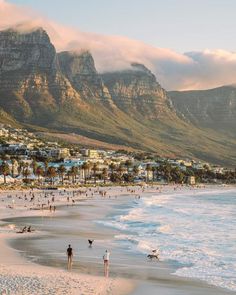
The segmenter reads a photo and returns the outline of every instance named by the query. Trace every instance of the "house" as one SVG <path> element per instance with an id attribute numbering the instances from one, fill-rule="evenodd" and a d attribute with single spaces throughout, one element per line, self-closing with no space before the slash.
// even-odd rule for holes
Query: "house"
<path id="1" fill-rule="evenodd" d="M 70 152 L 68 148 L 53 148 L 55 149 L 50 149 L 49 152 L 50 157 L 57 159 L 61 159 L 66 158 L 70 156 Z"/>
<path id="2" fill-rule="evenodd" d="M 191 185 L 195 185 L 196 183 L 196 181 L 195 176 L 188 176 L 187 179 L 187 184 Z"/>
<path id="3" fill-rule="evenodd" d="M 98 150 L 92 149 L 81 149 L 80 152 L 82 155 L 82 156 L 87 157 L 91 159 L 99 159 L 100 157 Z"/>

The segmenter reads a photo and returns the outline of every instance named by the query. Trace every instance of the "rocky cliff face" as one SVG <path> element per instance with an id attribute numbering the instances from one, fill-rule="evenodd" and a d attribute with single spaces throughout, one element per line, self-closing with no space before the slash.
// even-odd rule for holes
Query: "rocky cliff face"
<path id="1" fill-rule="evenodd" d="M 19 71 L 23 73 L 35 73 L 44 72 L 50 73 L 56 70 L 56 59 L 55 48 L 50 42 L 49 38 L 47 34 L 43 29 L 40 28 L 30 33 L 22 34 L 12 30 L 0 31 L 0 73 L 6 72 Z"/>
<path id="2" fill-rule="evenodd" d="M 23 34 L 10 30 L 0 32 L 0 105 L 8 112 L 19 120 L 29 122 L 47 122 L 51 120 L 51 115 L 57 111 L 60 104 L 70 97 L 69 99 L 78 100 L 79 96 L 73 89 L 68 81 L 62 76 L 58 70 L 58 64 L 56 52 L 46 32 L 41 28 L 29 33 Z"/>
<path id="3" fill-rule="evenodd" d="M 109 91 L 113 100 L 118 107 L 124 111 L 128 112 L 132 111 L 137 114 L 137 112 L 150 119 L 160 118 L 158 117 L 164 116 L 168 113 L 170 109 L 170 105 L 169 100 L 165 91 L 160 85 L 157 81 L 155 76 L 144 65 L 133 63 L 130 70 L 120 71 L 121 72 L 106 73 L 102 75 L 103 80 Z"/>
<path id="4" fill-rule="evenodd" d="M 58 54 L 58 57 L 60 69 L 64 76 L 66 76 L 73 86 L 80 94 L 85 100 L 90 100 L 95 99 L 99 100 L 104 99 L 109 99 L 111 98 L 107 88 L 105 87 L 103 82 L 101 76 L 97 73 L 92 55 L 88 51 L 79 53 L 71 52 L 62 52 Z"/>
<path id="5" fill-rule="evenodd" d="M 198 126 L 231 133 L 235 136 L 236 116 L 236 86 L 225 86 L 214 89 L 198 91 L 169 92 L 172 102 L 179 115 L 186 120 Z"/>
<path id="6" fill-rule="evenodd" d="M 19 120 L 29 122 L 37 123 L 53 121 L 54 115 L 58 112 L 71 109 L 75 113 L 78 107 L 78 112 L 81 113 L 81 107 L 87 109 L 92 105 L 100 104 L 112 111 L 119 109 L 128 113 L 134 116 L 140 115 L 150 119 L 154 119 L 166 114 L 167 110 L 168 99 L 165 92 L 158 83 L 155 77 L 145 66 L 138 64 L 132 64 L 132 69 L 127 71 L 111 73 L 100 75 L 96 70 L 92 55 L 86 51 L 80 53 L 70 52 L 62 52 L 57 54 L 54 47 L 47 34 L 43 29 L 40 28 L 30 33 L 20 33 L 10 30 L 0 32 L 0 105 L 8 112 Z"/>

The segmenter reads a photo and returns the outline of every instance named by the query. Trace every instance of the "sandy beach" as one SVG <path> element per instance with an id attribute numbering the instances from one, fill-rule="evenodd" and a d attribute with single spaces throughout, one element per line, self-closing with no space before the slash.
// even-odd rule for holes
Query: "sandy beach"
<path id="1" fill-rule="evenodd" d="M 101 276 L 96 276 L 76 273 L 62 269 L 60 270 L 54 268 L 39 265 L 26 260 L 15 250 L 10 247 L 7 242 L 10 239 L 18 239 L 23 237 L 15 231 L 20 230 L 10 225 L 1 228 L 0 233 L 0 294 L 24 295 L 43 294 L 113 294 L 117 295 L 122 294 L 127 294 L 133 289 L 133 282 L 120 278 L 105 278 Z M 1 218 L 7 218 L 27 216 L 46 216 L 50 215 L 49 207 L 42 210 L 38 210 L 38 204 L 32 204 L 27 200 L 23 199 L 24 195 L 29 196 L 29 192 L 16 192 L 10 191 L 1 193 L 1 199 L 0 214 Z M 57 193 L 53 193 L 56 199 L 53 205 L 58 206 L 68 204 L 67 197 L 56 198 Z M 29 233 L 35 235 L 41 235 L 42 232 Z M 83 199 L 83 196 L 76 199 L 79 200 Z"/>
<path id="2" fill-rule="evenodd" d="M 0 245 L 1 249 L 0 260 L 1 260 L 0 269 L 0 288 L 1 294 L 26 294 L 30 295 L 37 294 L 125 294 L 130 290 L 131 286 L 126 280 L 118 279 L 111 279 L 69 272 L 62 270 L 56 270 L 52 268 L 33 264 L 24 260 L 15 252 L 7 247 L 4 241 L 4 238 L 11 238 L 15 236 L 8 234 L 3 234 L 1 237 L 1 241 Z"/>
<path id="3" fill-rule="evenodd" d="M 129 257 L 114 245 L 114 238 L 120 232 L 92 221 L 106 217 L 113 209 L 118 210 L 128 202 L 135 200 L 141 196 L 160 192 L 158 187 L 147 187 L 143 189 L 137 187 L 125 188 L 116 187 L 108 188 L 79 189 L 81 191 L 51 192 L 42 192 L 38 191 L 30 192 L 1 192 L 0 215 L 2 220 L 0 230 L 0 245 L 1 249 L 0 256 L 0 291 L 4 294 L 115 294 L 130 294 L 134 295 L 147 294 L 181 295 L 216 294 L 234 294 L 234 292 L 213 286 L 199 280 L 180 277 L 171 274 L 174 267 L 165 262 L 151 264 L 145 260 L 142 264 L 143 256 L 135 256 Z M 62 235 L 65 240 L 65 248 L 67 244 L 67 234 L 62 225 L 66 228 L 68 217 L 76 220 L 79 211 L 78 224 L 80 225 L 76 231 L 76 241 L 72 230 L 68 239 L 79 245 L 79 263 L 76 259 L 72 272 L 66 270 L 65 259 L 60 257 L 57 262 L 54 258 L 48 260 L 43 253 L 38 260 L 29 259 L 22 249 L 28 248 L 26 252 L 37 251 L 37 247 L 41 242 L 56 243 L 60 244 Z M 109 247 L 113 257 L 109 279 L 103 277 L 103 267 L 101 259 L 104 247 Z M 15 234 L 25 224 L 29 225 L 32 220 L 36 232 L 21 234 Z M 96 249 L 88 250 L 87 241 L 88 236 L 94 238 L 96 242 Z M 50 210 L 50 204 L 56 207 L 56 211 Z M 57 227 L 53 227 L 56 219 L 58 223 Z M 39 217 L 41 221 L 37 227 Z M 45 241 L 41 238 L 45 236 Z"/>

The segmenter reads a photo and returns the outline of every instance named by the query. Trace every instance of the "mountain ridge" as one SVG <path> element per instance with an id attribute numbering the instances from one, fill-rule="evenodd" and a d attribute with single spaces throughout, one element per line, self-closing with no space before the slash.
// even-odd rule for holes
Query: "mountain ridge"
<path id="1" fill-rule="evenodd" d="M 97 72 L 93 57 L 88 51 L 76 52 L 61 52 L 57 53 L 46 32 L 42 28 L 29 33 L 19 33 L 12 30 L 0 31 L 0 108 L 12 118 L 20 123 L 38 126 L 63 132 L 75 133 L 92 139 L 125 146 L 140 150 L 152 151 L 164 156 L 187 156 L 202 159 L 208 158 L 217 163 L 236 164 L 235 152 L 236 140 L 233 136 L 229 138 L 212 130 L 210 134 L 189 120 L 184 120 L 169 94 L 163 89 L 149 69 L 142 64 L 132 63 L 130 69 L 116 72 L 101 74 Z"/>
<path id="2" fill-rule="evenodd" d="M 173 91 L 168 93 L 175 108 L 179 115 L 183 117 L 196 126 L 202 128 L 212 128 L 216 129 L 220 132 L 226 132 L 236 137 L 235 127 L 236 125 L 236 87 L 232 85 L 227 85 L 212 89 L 204 90 L 180 91 Z"/>

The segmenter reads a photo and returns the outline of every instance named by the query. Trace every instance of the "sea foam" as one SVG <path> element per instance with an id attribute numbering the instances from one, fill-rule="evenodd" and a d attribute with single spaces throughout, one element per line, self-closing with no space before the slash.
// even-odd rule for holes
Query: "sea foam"
<path id="1" fill-rule="evenodd" d="M 134 202 L 131 208 L 122 215 L 113 216 L 108 220 L 106 220 L 106 225 L 113 226 L 121 230 L 120 235 L 115 236 L 116 240 L 123 241 L 127 246 L 127 250 L 136 251 L 145 255 L 154 249 L 160 249 L 160 256 L 161 260 L 177 261 L 181 267 L 176 271 L 176 275 L 200 279 L 214 285 L 236 291 L 236 193 L 236 189 L 207 189 L 203 190 L 185 190 L 158 194 L 156 195 L 142 197 L 138 203 Z"/>

